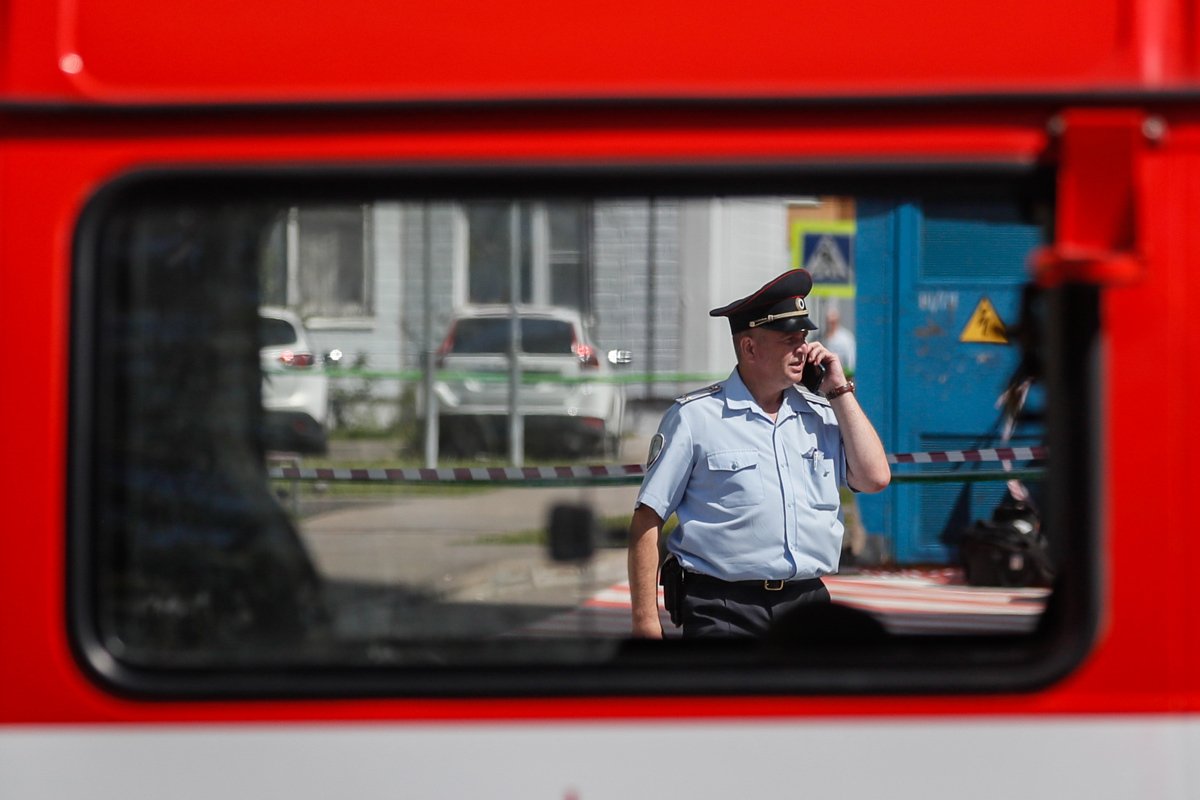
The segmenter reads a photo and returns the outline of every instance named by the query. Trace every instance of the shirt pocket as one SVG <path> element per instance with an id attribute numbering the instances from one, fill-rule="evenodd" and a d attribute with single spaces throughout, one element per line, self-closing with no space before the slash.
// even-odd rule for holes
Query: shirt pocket
<path id="1" fill-rule="evenodd" d="M 802 475 L 807 496 L 812 507 L 819 510 L 832 510 L 837 509 L 840 503 L 840 496 L 835 471 L 835 464 L 833 460 L 821 457 L 807 457 L 803 457 Z"/>
<path id="2" fill-rule="evenodd" d="M 712 491 L 707 500 L 725 508 L 734 508 L 754 505 L 760 502 L 763 496 L 762 479 L 758 467 L 758 452 L 753 450 L 714 452 L 708 455 L 707 462 Z"/>

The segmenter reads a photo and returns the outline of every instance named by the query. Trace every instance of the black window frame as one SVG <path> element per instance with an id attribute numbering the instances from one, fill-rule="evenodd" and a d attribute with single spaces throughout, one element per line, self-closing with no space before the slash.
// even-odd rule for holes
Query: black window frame
<path id="1" fill-rule="evenodd" d="M 894 636 L 881 643 L 830 642 L 817 649 L 785 650 L 765 644 L 626 641 L 612 663 L 472 669 L 302 666 L 160 670 L 131 665 L 106 649 L 98 634 L 94 479 L 103 466 L 93 400 L 107 388 L 96 361 L 104 343 L 97 341 L 99 267 L 96 246 L 108 215 L 122 204 L 164 198 L 279 198 L 291 203 L 381 197 L 431 201 L 498 197 L 528 199 L 823 194 L 961 197 L 1001 192 L 1043 201 L 1053 208 L 1054 172 L 1033 162 L 890 163 L 845 161 L 708 164 L 429 166 L 247 169 L 234 165 L 145 170 L 120 176 L 100 189 L 84 209 L 75 233 L 69 403 L 67 600 L 69 635 L 81 667 L 110 692 L 163 699 L 321 697 L 673 696 L 959 694 L 1037 691 L 1073 672 L 1090 652 L 1098 628 L 1102 566 L 1097 505 L 1103 466 L 1099 426 L 1101 407 L 1098 349 L 1102 346 L 1098 287 L 1068 284 L 1045 291 L 1045 378 L 1050 451 L 1045 525 L 1059 534 L 1060 578 L 1037 631 L 1023 636 Z"/>

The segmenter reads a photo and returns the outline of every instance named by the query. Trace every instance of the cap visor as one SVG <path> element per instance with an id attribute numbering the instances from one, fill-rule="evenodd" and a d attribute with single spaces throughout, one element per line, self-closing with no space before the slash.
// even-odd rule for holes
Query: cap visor
<path id="1" fill-rule="evenodd" d="M 775 320 L 761 325 L 758 327 L 785 332 L 794 332 L 802 330 L 817 330 L 818 326 L 814 324 L 810 318 L 805 316 L 798 316 Z"/>

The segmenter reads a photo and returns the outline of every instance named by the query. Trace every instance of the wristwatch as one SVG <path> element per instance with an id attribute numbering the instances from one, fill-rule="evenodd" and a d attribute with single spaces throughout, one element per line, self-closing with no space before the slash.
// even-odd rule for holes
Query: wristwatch
<path id="1" fill-rule="evenodd" d="M 849 380 L 844 384 L 831 390 L 825 395 L 827 400 L 832 400 L 845 394 L 849 393 L 853 393 L 857 390 L 853 380 Z"/>

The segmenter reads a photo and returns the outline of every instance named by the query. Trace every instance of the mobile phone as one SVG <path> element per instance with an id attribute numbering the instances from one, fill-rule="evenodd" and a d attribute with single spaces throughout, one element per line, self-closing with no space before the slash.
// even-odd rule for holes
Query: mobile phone
<path id="1" fill-rule="evenodd" d="M 818 393 L 819 388 L 825 376 L 826 370 L 822 364 L 814 364 L 810 363 L 805 365 L 802 376 L 801 382 L 806 389 L 814 394 Z"/>

